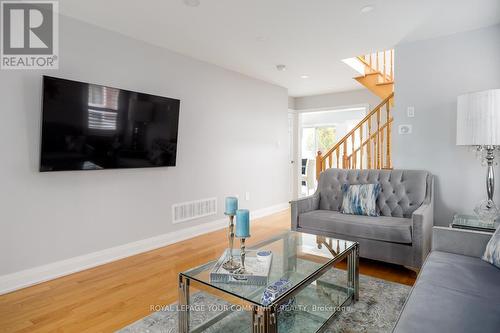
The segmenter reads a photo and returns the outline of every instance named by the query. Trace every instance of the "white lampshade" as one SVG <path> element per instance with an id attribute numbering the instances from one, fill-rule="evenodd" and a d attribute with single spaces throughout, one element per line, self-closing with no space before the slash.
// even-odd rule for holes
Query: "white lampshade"
<path id="1" fill-rule="evenodd" d="M 500 145 L 500 89 L 489 90 L 465 94 L 458 97 L 457 108 L 457 128 L 456 145 Z"/>

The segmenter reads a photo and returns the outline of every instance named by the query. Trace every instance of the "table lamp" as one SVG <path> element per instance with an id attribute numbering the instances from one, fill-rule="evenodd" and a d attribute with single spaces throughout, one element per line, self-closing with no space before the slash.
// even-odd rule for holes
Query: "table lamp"
<path id="1" fill-rule="evenodd" d="M 487 194 L 487 199 L 478 204 L 474 211 L 477 216 L 485 221 L 493 223 L 495 219 L 499 216 L 499 211 L 493 200 L 494 188 L 494 167 L 498 163 L 494 160 L 500 153 L 500 89 L 489 90 L 464 94 L 459 96 L 457 102 L 457 128 L 456 145 L 469 146 L 473 147 L 482 161 L 483 165 L 487 166 L 486 184 Z"/>

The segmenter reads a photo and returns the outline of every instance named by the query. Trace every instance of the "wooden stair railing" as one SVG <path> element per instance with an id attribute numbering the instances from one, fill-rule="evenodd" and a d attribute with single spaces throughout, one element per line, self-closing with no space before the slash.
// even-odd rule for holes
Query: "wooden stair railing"
<path id="1" fill-rule="evenodd" d="M 364 74 L 353 78 L 373 93 L 382 99 L 384 99 L 392 93 L 394 89 L 394 50 L 385 50 L 387 51 L 377 52 L 366 55 L 356 57 L 355 59 L 364 66 Z"/>
<path id="2" fill-rule="evenodd" d="M 329 150 L 324 154 L 319 150 L 316 159 L 316 176 L 318 180 L 320 173 L 328 168 L 355 169 L 392 169 L 391 148 L 391 130 L 393 119 L 391 113 L 392 101 L 395 93 L 392 93 L 371 111 L 348 133 Z"/>
<path id="3" fill-rule="evenodd" d="M 356 57 L 360 61 L 365 65 L 365 74 L 378 73 L 380 74 L 380 83 L 389 83 L 394 81 L 394 49 L 373 53 L 366 55 Z"/>

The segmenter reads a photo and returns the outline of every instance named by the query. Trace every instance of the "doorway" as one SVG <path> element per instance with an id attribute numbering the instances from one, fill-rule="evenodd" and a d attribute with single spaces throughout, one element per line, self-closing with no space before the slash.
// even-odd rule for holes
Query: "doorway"
<path id="1" fill-rule="evenodd" d="M 317 152 L 320 151 L 324 154 L 330 149 L 363 119 L 367 115 L 368 106 L 358 106 L 329 110 L 306 111 L 302 112 L 298 115 L 298 161 L 300 165 L 298 180 L 298 196 L 302 197 L 310 195 L 314 193 L 317 187 L 316 174 L 316 160 Z"/>

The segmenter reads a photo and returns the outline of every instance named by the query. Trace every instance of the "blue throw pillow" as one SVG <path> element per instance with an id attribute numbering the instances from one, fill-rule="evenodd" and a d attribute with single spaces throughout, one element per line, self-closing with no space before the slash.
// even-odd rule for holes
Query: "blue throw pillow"
<path id="1" fill-rule="evenodd" d="M 342 186 L 343 198 L 341 212 L 347 214 L 373 216 L 379 216 L 376 203 L 377 198 L 381 190 L 381 184 L 372 184 L 350 185 L 346 184 Z"/>
<path id="2" fill-rule="evenodd" d="M 493 234 L 486 247 L 486 249 L 483 255 L 482 259 L 487 262 L 499 268 L 500 268 L 500 227 L 498 227 L 494 234 Z"/>

